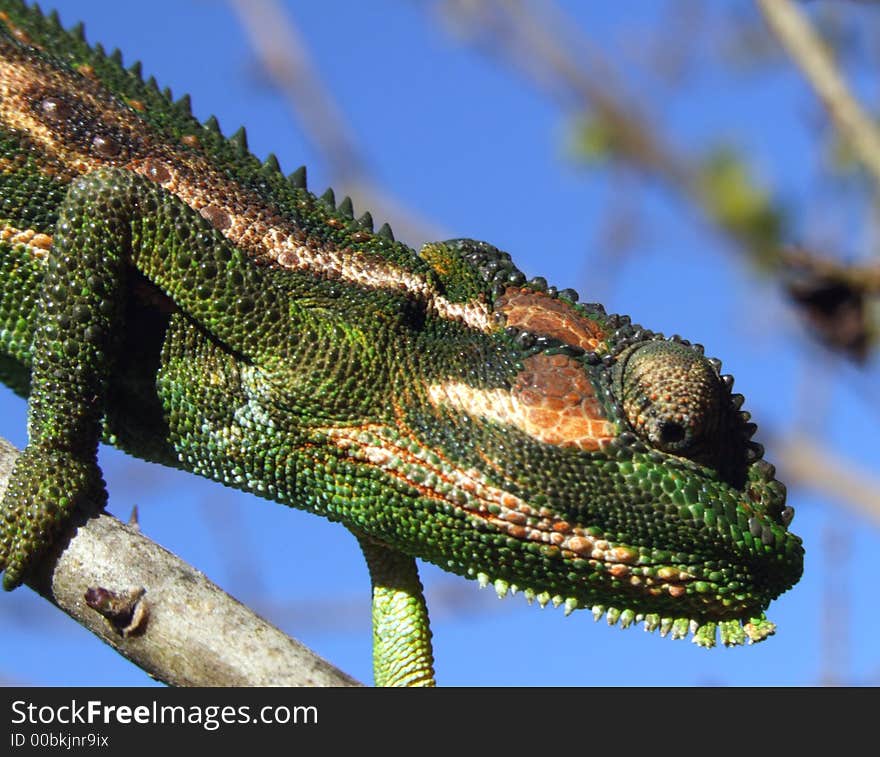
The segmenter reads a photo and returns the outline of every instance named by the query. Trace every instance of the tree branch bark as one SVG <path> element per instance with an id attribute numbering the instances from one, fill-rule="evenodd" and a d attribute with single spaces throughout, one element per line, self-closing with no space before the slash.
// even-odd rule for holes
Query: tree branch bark
<path id="1" fill-rule="evenodd" d="M 356 686 L 360 684 L 263 619 L 222 590 L 196 570 L 130 526 L 103 512 L 76 523 L 60 541 L 60 546 L 29 579 L 26 584 L 154 678 L 174 686 Z M 4 493 L 18 450 L 0 438 L 0 498 Z"/>

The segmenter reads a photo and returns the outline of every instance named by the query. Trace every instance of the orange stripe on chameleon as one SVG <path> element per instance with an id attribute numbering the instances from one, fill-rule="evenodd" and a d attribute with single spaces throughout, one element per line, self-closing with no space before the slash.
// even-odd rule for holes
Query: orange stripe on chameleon
<path id="1" fill-rule="evenodd" d="M 518 497 L 488 482 L 483 474 L 475 469 L 457 468 L 436 449 L 419 451 L 415 436 L 403 443 L 388 438 L 387 434 L 399 434 L 402 428 L 386 429 L 378 424 L 350 427 L 326 427 L 318 430 L 339 448 L 347 451 L 352 461 L 383 470 L 386 474 L 415 488 L 425 497 L 446 502 L 484 520 L 500 532 L 516 539 L 539 543 L 558 548 L 561 557 L 586 559 L 594 569 L 600 568 L 612 576 L 629 584 L 635 590 L 658 596 L 666 591 L 675 598 L 686 591 L 685 584 L 693 579 L 692 575 L 671 567 L 660 568 L 654 576 L 641 564 L 639 551 L 631 547 L 617 544 L 591 534 L 587 529 L 562 519 L 549 508 L 532 506 Z M 467 494 L 465 502 L 437 484 L 441 482 Z"/>
<path id="2" fill-rule="evenodd" d="M 6 12 L 0 11 L 0 20 L 9 30 L 12 36 L 23 44 L 37 47 L 38 50 L 43 48 L 36 46 L 28 34 L 22 29 L 11 22 L 11 20 Z"/>
<path id="3" fill-rule="evenodd" d="M 606 336 L 599 324 L 581 314 L 569 303 L 541 292 L 511 287 L 495 302 L 495 310 L 506 316 L 506 325 L 528 331 L 535 334 L 557 339 L 570 345 L 579 347 L 587 351 L 596 351 Z"/>
<path id="4" fill-rule="evenodd" d="M 449 382 L 431 385 L 428 389 L 428 397 L 434 405 L 451 407 L 476 417 L 514 426 L 541 442 L 595 452 L 610 443 L 616 436 L 615 426 L 605 416 L 581 364 L 572 358 L 563 354 L 549 355 L 541 353 L 527 358 L 523 361 L 523 370 L 516 376 L 511 390 L 497 389 L 480 389 L 461 382 Z"/>
<path id="5" fill-rule="evenodd" d="M 638 551 L 628 547 L 616 546 L 605 540 L 591 535 L 585 529 L 561 519 L 551 509 L 533 507 L 520 498 L 490 483 L 480 470 L 459 468 L 435 449 L 417 452 L 418 444 L 399 443 L 386 437 L 387 429 L 371 424 L 357 427 L 326 427 L 319 430 L 339 448 L 347 451 L 352 459 L 383 470 L 387 474 L 416 488 L 423 496 L 447 502 L 489 522 L 499 530 L 515 538 L 539 542 L 560 548 L 571 557 L 577 556 L 620 565 L 618 571 L 622 570 L 624 564 L 635 564 L 639 556 Z M 465 493 L 467 497 L 465 502 L 436 486 L 441 482 Z M 419 471 L 415 478 L 411 471 Z M 418 442 L 413 436 L 409 442 Z"/>

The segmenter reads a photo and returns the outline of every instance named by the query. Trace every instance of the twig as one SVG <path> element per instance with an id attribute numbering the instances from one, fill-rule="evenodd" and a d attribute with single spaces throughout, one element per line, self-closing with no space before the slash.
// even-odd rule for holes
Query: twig
<path id="1" fill-rule="evenodd" d="M 413 244 L 427 240 L 446 238 L 448 234 L 389 195 L 371 177 L 365 159 L 344 119 L 342 112 L 320 80 L 304 40 L 290 17 L 272 0 L 249 2 L 245 0 L 230 0 L 233 7 L 269 80 L 283 94 L 288 105 L 298 118 L 306 136 L 317 148 L 335 178 L 342 186 L 336 187 L 350 194 L 356 208 L 367 210 L 377 219 L 389 218 L 398 237 Z"/>
<path id="2" fill-rule="evenodd" d="M 104 513 L 79 522 L 61 541 L 64 549 L 44 561 L 39 570 L 28 581 L 28 585 L 154 678 L 175 686 L 355 686 L 360 684 L 243 606 L 190 566 L 131 527 Z M 18 451 L 0 438 L 0 498 L 5 490 Z"/>
<path id="3" fill-rule="evenodd" d="M 788 0 L 756 0 L 767 22 L 779 40 L 802 71 L 828 111 L 836 127 L 852 147 L 857 157 L 872 174 L 876 182 L 880 185 L 880 132 L 850 92 L 845 82 L 838 72 L 828 50 L 803 13 Z"/>
<path id="4" fill-rule="evenodd" d="M 553 97 L 561 107 L 578 114 L 590 113 L 614 139 L 609 154 L 622 165 L 660 182 L 733 242 L 750 251 L 750 242 L 741 232 L 720 217 L 704 189 L 699 165 L 677 150 L 661 131 L 658 119 L 645 112 L 643 103 L 625 96 L 623 83 L 617 81 L 616 70 L 588 38 L 575 32 L 576 26 L 553 2 L 540 3 L 540 14 L 527 2 L 508 2 L 501 0 L 446 0 L 442 7 L 472 43 L 488 54 L 505 59 L 513 68 L 522 72 L 533 84 Z"/>
<path id="5" fill-rule="evenodd" d="M 814 276 L 836 281 L 845 284 L 855 290 L 873 294 L 880 294 L 880 265 L 869 263 L 861 265 L 853 263 L 844 263 L 803 247 L 790 246 L 779 249 L 780 261 L 791 271 L 807 271 Z"/>
<path id="6" fill-rule="evenodd" d="M 448 0 L 443 7 L 464 35 L 490 54 L 502 51 L 510 65 L 521 72 L 539 88 L 554 97 L 562 107 L 581 112 L 592 111 L 614 136 L 616 155 L 632 167 L 687 190 L 696 182 L 692 169 L 662 138 L 651 119 L 632 101 L 624 98 L 614 69 L 587 39 L 572 32 L 575 26 L 553 3 L 540 3 L 541 14 L 535 13 L 530 3 L 501 1 Z"/>
<path id="7" fill-rule="evenodd" d="M 802 436 L 792 436 L 776 439 L 774 443 L 774 457 L 784 471 L 786 480 L 791 484 L 806 487 L 848 507 L 852 511 L 880 526 L 880 478 L 868 471 L 859 468 L 850 460 L 844 459 L 826 447 L 822 447 Z"/>
<path id="8" fill-rule="evenodd" d="M 657 181 L 748 255 L 756 266 L 778 276 L 788 289 L 795 274 L 799 281 L 821 284 L 827 281 L 849 287 L 855 313 L 851 332 L 841 337 L 833 312 L 811 312 L 797 297 L 798 314 L 812 324 L 822 316 L 824 328 L 810 328 L 818 341 L 859 361 L 873 343 L 876 326 L 873 311 L 863 310 L 866 297 L 879 291 L 880 271 L 876 265 L 852 266 L 831 255 L 784 246 L 784 214 L 746 174 L 739 175 L 737 166 L 691 156 L 677 148 L 661 129 L 661 120 L 646 111 L 645 98 L 627 97 L 612 62 L 583 35 L 576 33 L 577 25 L 549 0 L 537 3 L 520 0 L 447 0 L 439 5 L 467 38 L 487 53 L 502 59 L 575 115 L 590 114 L 589 123 L 599 125 L 606 141 L 603 152 L 618 164 Z M 869 133 L 876 139 L 876 133 L 869 123 Z M 869 152 L 880 159 L 880 149 Z"/>

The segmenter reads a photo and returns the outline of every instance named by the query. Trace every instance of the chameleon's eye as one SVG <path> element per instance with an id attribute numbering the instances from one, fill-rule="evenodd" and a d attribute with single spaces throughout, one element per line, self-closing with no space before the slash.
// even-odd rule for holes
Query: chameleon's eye
<path id="1" fill-rule="evenodd" d="M 623 355 L 616 368 L 616 382 L 618 397 L 627 421 L 635 432 L 652 446 L 665 452 L 688 457 L 696 457 L 713 443 L 721 418 L 723 387 L 711 364 L 691 348 L 675 343 L 654 341 L 639 345 Z"/>

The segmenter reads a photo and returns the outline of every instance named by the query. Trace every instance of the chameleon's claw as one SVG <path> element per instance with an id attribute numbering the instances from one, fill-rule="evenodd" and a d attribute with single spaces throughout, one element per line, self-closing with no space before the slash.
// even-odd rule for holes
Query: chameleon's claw
<path id="1" fill-rule="evenodd" d="M 9 575 L 11 568 L 7 563 L 9 551 L 7 544 L 7 530 L 1 522 L 0 525 L 0 569 L 4 569 L 6 573 L 4 576 L 4 588 L 6 588 L 6 579 Z"/>
<path id="2" fill-rule="evenodd" d="M 4 591 L 10 591 L 20 586 L 23 581 L 27 568 L 27 564 L 14 559 L 6 564 L 3 576 L 2 584 Z"/>
<path id="3" fill-rule="evenodd" d="M 50 451 L 31 445 L 17 459 L 0 508 L 2 512 L 2 526 L 0 530 L 0 569 L 4 570 L 3 587 L 7 591 L 17 588 L 55 542 L 78 508 L 87 505 L 103 506 L 106 496 L 103 479 L 95 462 L 77 460 L 66 454 Z"/>

